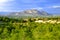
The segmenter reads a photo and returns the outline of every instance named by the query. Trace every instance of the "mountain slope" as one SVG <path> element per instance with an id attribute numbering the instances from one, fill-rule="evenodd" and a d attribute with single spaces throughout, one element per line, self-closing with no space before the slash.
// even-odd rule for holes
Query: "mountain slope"
<path id="1" fill-rule="evenodd" d="M 17 16 L 15 17 L 24 16 L 33 16 L 31 17 L 40 16 L 45 16 L 50 15 L 48 13 L 44 11 L 40 11 L 36 9 L 29 9 L 31 10 L 26 10 L 19 12 L 13 12 L 8 15 L 11 16 Z"/>

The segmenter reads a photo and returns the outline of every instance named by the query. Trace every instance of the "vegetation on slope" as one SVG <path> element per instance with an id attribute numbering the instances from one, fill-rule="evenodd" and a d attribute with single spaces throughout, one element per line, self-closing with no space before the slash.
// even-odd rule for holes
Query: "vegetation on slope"
<path id="1" fill-rule="evenodd" d="M 38 19 L 30 19 L 32 18 L 24 19 L 14 19 L 6 17 L 0 17 L 0 40 L 60 40 L 60 24 L 55 24 L 57 23 L 54 24 L 48 23 L 42 24 L 44 23 L 35 23 L 34 21 Z M 42 17 L 41 19 L 43 19 Z M 50 17 L 50 19 L 51 19 L 51 18 Z M 52 17 L 52 19 L 53 19 L 53 18 Z"/>

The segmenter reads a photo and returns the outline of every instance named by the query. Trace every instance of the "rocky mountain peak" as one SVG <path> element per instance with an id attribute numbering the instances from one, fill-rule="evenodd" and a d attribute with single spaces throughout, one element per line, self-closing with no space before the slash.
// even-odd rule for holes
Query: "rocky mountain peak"
<path id="1" fill-rule="evenodd" d="M 42 16 L 40 15 L 44 16 L 48 15 L 48 13 L 44 11 L 42 11 L 35 9 L 28 9 L 30 10 L 26 10 L 19 12 L 14 12 L 10 13 L 9 17 L 10 16 Z"/>

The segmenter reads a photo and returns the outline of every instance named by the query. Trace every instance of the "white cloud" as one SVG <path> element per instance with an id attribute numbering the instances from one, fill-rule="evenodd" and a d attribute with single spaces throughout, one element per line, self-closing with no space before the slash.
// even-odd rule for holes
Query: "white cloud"
<path id="1" fill-rule="evenodd" d="M 10 10 L 4 9 L 2 10 L 0 10 L 2 12 L 16 12 L 16 10 L 12 10 L 8 9 Z"/>
<path id="2" fill-rule="evenodd" d="M 0 0 L 0 3 L 10 2 L 11 1 L 15 1 L 13 0 Z"/>
<path id="3" fill-rule="evenodd" d="M 15 1 L 13 0 L 0 0 L 0 6 L 5 6 L 11 2 Z"/>
<path id="4" fill-rule="evenodd" d="M 9 7 L 14 3 L 11 3 L 15 0 L 0 0 L 0 11 L 7 11 L 11 8 Z"/>
<path id="5" fill-rule="evenodd" d="M 60 8 L 60 6 L 49 6 L 51 7 L 47 7 L 50 8 Z"/>
<path id="6" fill-rule="evenodd" d="M 60 6 L 53 6 L 53 8 L 60 8 Z"/>
<path id="7" fill-rule="evenodd" d="M 32 8 L 25 8 L 28 9 L 33 9 L 42 10 L 44 8 L 38 7 L 34 7 Z"/>
<path id="8" fill-rule="evenodd" d="M 8 11 L 16 11 L 16 10 L 14 10 L 14 6 L 16 3 L 15 3 L 15 0 L 0 0 L 0 11 L 7 11 L 8 12 Z M 26 5 L 22 7 L 24 9 L 23 7 L 25 7 L 28 6 L 28 8 L 27 9 L 38 9 L 39 10 L 44 8 L 38 7 L 38 5 L 37 4 L 34 4 L 34 5 Z M 26 3 L 32 2 L 32 4 L 34 3 L 38 3 L 38 2 L 46 2 L 42 0 L 19 0 L 23 2 L 26 2 Z M 20 11 L 20 10 L 17 10 L 17 11 Z M 33 7 L 33 8 L 30 8 Z M 17 0 L 18 1 L 18 0 Z M 22 4 L 21 4 L 22 5 Z M 20 8 L 19 8 L 20 9 Z M 26 8 L 25 8 L 26 9 Z"/>
<path id="9" fill-rule="evenodd" d="M 36 8 L 30 8 L 32 9 L 36 9 L 40 10 L 44 8 L 38 7 Z"/>

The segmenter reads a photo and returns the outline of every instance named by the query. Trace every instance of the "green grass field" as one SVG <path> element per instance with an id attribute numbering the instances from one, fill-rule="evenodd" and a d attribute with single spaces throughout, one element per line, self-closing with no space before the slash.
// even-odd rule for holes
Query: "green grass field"
<path id="1" fill-rule="evenodd" d="M 59 24 L 55 23 L 56 24 L 47 23 L 43 24 L 45 23 L 34 23 L 36 22 L 29 20 L 31 21 L 25 22 L 27 21 L 23 21 L 21 20 L 23 19 L 19 20 L 14 19 L 6 18 L 2 17 L 4 18 L 0 17 L 0 40 L 60 40 L 60 22 Z"/>

